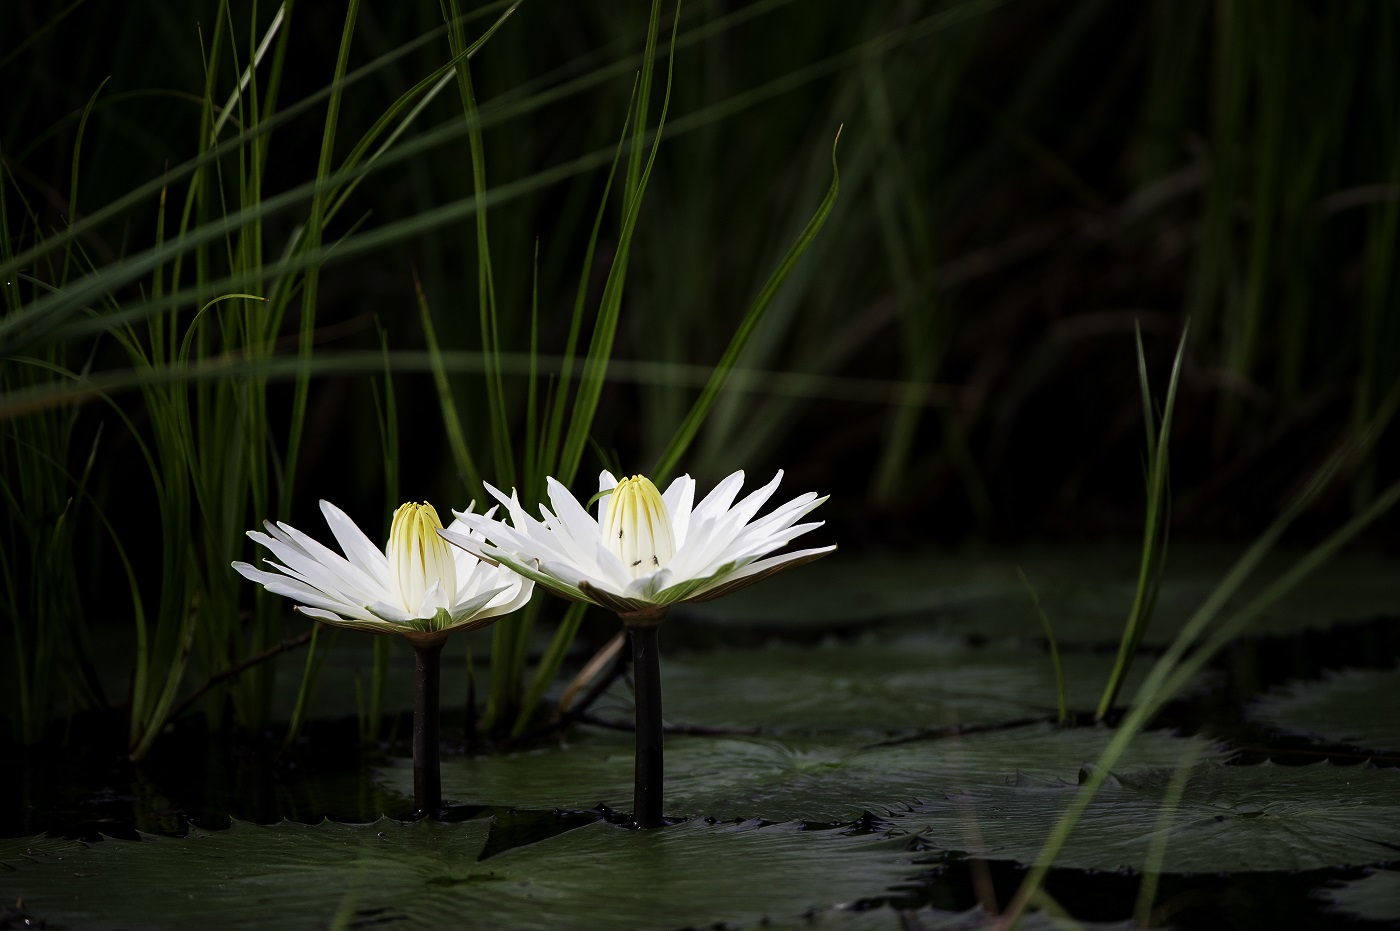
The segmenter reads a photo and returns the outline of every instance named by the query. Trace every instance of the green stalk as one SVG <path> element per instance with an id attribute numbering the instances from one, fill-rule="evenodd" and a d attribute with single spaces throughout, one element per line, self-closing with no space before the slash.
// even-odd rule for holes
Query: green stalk
<path id="1" fill-rule="evenodd" d="M 635 708 L 635 749 L 633 822 L 639 829 L 650 829 L 665 826 L 663 815 L 664 769 L 662 702 L 658 640 L 659 622 L 642 625 L 627 625 L 632 643 Z"/>
<path id="2" fill-rule="evenodd" d="M 441 655 L 446 642 L 444 638 L 425 643 L 414 641 L 415 661 L 414 722 L 413 727 L 413 778 L 415 814 L 419 817 L 434 819 L 440 817 L 442 810 L 440 771 L 440 677 Z"/>

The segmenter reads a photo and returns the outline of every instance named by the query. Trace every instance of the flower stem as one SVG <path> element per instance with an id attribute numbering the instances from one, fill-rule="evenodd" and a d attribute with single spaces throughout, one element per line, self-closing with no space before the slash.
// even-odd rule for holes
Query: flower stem
<path id="1" fill-rule="evenodd" d="M 664 773 L 663 750 L 662 707 L 658 639 L 658 625 L 630 626 L 635 687 L 636 728 L 634 812 L 634 821 L 638 828 L 647 829 L 663 826 L 662 807 Z"/>
<path id="2" fill-rule="evenodd" d="M 446 638 L 426 643 L 414 643 L 415 655 L 415 692 L 413 732 L 414 792 L 415 816 L 420 817 L 438 817 L 441 813 L 439 712 L 441 655 Z"/>

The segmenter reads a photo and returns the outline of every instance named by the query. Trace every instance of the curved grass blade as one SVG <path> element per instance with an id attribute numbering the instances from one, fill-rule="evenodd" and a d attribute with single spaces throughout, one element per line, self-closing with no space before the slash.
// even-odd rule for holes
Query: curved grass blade
<path id="1" fill-rule="evenodd" d="M 822 227 L 836 200 L 840 185 L 836 151 L 841 131 L 839 127 L 832 148 L 832 182 L 814 214 L 761 290 L 729 344 L 700 395 L 653 467 L 651 474 L 657 482 L 664 484 L 692 442 L 724 387 L 750 337 L 785 280 Z"/>

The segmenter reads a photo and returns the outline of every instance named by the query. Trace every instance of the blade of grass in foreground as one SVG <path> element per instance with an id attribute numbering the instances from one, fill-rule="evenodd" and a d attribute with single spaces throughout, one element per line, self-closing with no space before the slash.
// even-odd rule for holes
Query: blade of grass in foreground
<path id="1" fill-rule="evenodd" d="M 1058 822 L 1004 916 L 1009 929 L 1014 926 L 1046 877 L 1053 860 L 1093 800 L 1102 783 L 1136 735 L 1165 703 L 1199 673 L 1211 659 L 1265 610 L 1279 600 L 1354 537 L 1400 501 L 1400 481 L 1394 484 L 1236 613 L 1220 624 L 1203 645 L 1196 646 L 1227 602 L 1232 598 L 1293 521 L 1312 503 L 1346 465 L 1354 464 L 1372 448 L 1400 405 L 1400 386 L 1389 395 L 1377 416 L 1333 454 L 1260 537 L 1244 553 L 1153 666 L 1091 774 Z"/>
<path id="2" fill-rule="evenodd" d="M 1137 585 L 1115 663 L 1096 711 L 1096 718 L 1101 720 L 1109 712 L 1121 689 L 1152 616 L 1157 590 L 1164 570 L 1169 530 L 1169 468 L 1168 441 L 1189 325 L 1183 330 L 1172 367 L 1166 400 L 1162 410 L 1160 424 L 1154 436 L 1155 421 L 1140 330 L 1135 324 L 1135 334 L 1139 380 L 1146 428 L 1148 466 L 1146 480 L 1146 514 Z"/>

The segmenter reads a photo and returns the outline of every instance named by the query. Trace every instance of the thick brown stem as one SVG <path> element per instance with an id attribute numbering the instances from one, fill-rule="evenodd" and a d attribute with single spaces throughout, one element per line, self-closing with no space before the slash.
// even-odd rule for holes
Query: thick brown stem
<path id="1" fill-rule="evenodd" d="M 415 643 L 416 671 L 413 733 L 414 797 L 416 816 L 435 818 L 441 815 L 439 710 L 441 655 L 446 639 L 428 643 Z"/>
<path id="2" fill-rule="evenodd" d="M 633 667 L 636 711 L 634 821 L 639 828 L 647 829 L 663 826 L 662 809 L 664 775 L 662 709 L 658 638 L 658 626 L 634 626 L 630 628 L 633 651 Z"/>

